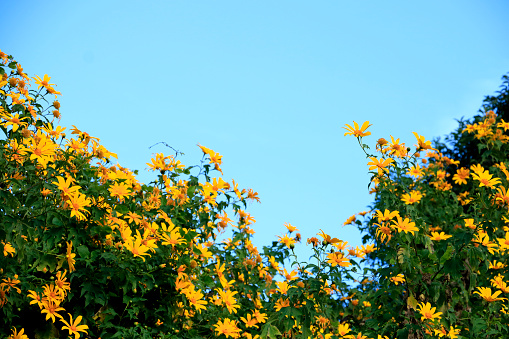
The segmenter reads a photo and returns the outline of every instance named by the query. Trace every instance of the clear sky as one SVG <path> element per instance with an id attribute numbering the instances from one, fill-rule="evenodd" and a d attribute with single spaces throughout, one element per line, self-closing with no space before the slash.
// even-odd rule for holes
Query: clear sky
<path id="1" fill-rule="evenodd" d="M 256 218 L 254 243 L 259 246 L 269 244 L 285 231 L 284 223 L 289 222 L 300 229 L 304 239 L 315 235 L 321 229 L 354 245 L 361 245 L 360 236 L 353 227 L 341 227 L 350 215 L 367 209 L 373 198 L 368 193 L 367 161 L 353 137 L 344 137 L 343 124 L 370 120 L 372 134 L 365 142 L 373 146 L 378 138 L 394 136 L 411 145 L 415 143 L 413 130 L 429 139 L 447 134 L 456 126 L 455 119 L 475 115 L 485 96 L 498 90 L 501 76 L 509 72 L 509 30 L 507 1 L 289 1 L 108 1 L 34 1 L 3 0 L 1 50 L 14 56 L 30 75 L 49 75 L 61 93 L 61 126 L 75 126 L 100 139 L 104 146 L 118 155 L 121 166 L 140 170 L 139 180 L 147 183 L 153 176 L 144 170 L 153 153 L 171 151 L 163 146 L 149 147 L 162 141 L 187 154 L 181 159 L 187 165 L 197 164 L 202 156 L 198 143 L 223 154 L 224 178 L 235 178 L 241 187 L 252 188 L 259 193 L 262 203 L 249 205 L 248 211 Z M 308 251 L 299 248 L 298 253 L 308 255 Z"/>

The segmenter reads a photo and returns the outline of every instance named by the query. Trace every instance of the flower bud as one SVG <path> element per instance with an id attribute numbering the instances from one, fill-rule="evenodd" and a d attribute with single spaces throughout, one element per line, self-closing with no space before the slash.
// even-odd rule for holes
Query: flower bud
<path id="1" fill-rule="evenodd" d="M 58 101 L 54 101 L 53 104 L 54 107 L 58 110 L 60 107 L 60 103 Z"/>

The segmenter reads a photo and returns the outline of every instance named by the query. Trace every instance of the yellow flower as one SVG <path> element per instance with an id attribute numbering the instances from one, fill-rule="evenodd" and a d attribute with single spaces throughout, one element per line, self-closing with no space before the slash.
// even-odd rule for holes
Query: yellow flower
<path id="1" fill-rule="evenodd" d="M 286 223 L 284 224 L 286 228 L 287 228 L 290 233 L 295 232 L 293 231 L 298 231 L 298 230 L 294 225 L 293 227 L 290 223 Z"/>
<path id="2" fill-rule="evenodd" d="M 333 238 L 329 235 L 324 232 L 324 231 L 320 229 L 322 232 L 323 233 L 318 233 L 324 240 L 324 242 L 329 242 L 327 243 L 334 244 L 339 242 L 343 242 L 341 240 L 337 238 Z"/>
<path id="3" fill-rule="evenodd" d="M 316 322 L 317 323 L 319 327 L 323 328 L 327 327 L 330 323 L 330 320 L 327 318 L 323 316 L 315 316 Z"/>
<path id="4" fill-rule="evenodd" d="M 495 277 L 495 278 L 490 280 L 492 285 L 493 286 L 500 289 L 501 291 L 505 293 L 509 293 L 509 287 L 508 287 L 506 282 L 503 279 L 505 278 L 500 274 Z"/>
<path id="5" fill-rule="evenodd" d="M 490 188 L 494 188 L 494 186 L 500 184 L 501 182 L 499 178 L 494 178 L 492 179 L 493 174 L 490 174 L 488 170 L 487 170 L 480 172 L 480 171 L 473 174 L 472 175 L 473 179 L 479 181 L 479 187 L 481 187 L 485 186 Z"/>
<path id="6" fill-rule="evenodd" d="M 495 259 L 494 261 L 489 263 L 489 269 L 501 269 L 506 267 L 508 265 L 506 265 L 501 262 L 497 262 Z"/>
<path id="7" fill-rule="evenodd" d="M 68 201 L 71 208 L 71 217 L 74 216 L 79 220 L 83 220 L 86 218 L 84 212 L 88 213 L 88 210 L 84 207 L 90 206 L 92 201 L 83 194 L 77 191 L 72 193 L 69 197 L 69 201 Z"/>
<path id="8" fill-rule="evenodd" d="M 408 154 L 407 148 L 404 143 L 400 143 L 400 139 L 395 139 L 391 134 L 391 140 L 390 147 L 391 151 L 390 154 L 393 154 L 400 158 L 405 158 Z"/>
<path id="9" fill-rule="evenodd" d="M 40 164 L 45 168 L 50 160 L 51 161 L 55 153 L 55 149 L 57 148 L 57 145 L 45 135 L 42 135 L 31 139 L 31 144 L 29 147 L 29 151 L 32 153 L 29 160 L 37 160 L 39 164 Z"/>
<path id="10" fill-rule="evenodd" d="M 75 338 L 76 339 L 78 339 L 80 336 L 79 332 L 83 332 L 86 334 L 88 334 L 86 330 L 86 329 L 90 328 L 86 325 L 79 325 L 80 321 L 81 323 L 82 316 L 78 316 L 73 323 L 73 318 L 71 314 L 69 313 L 67 314 L 71 317 L 69 323 L 62 318 L 59 320 L 65 324 L 66 325 L 62 327 L 62 330 L 66 329 L 69 331 L 69 335 L 70 335 L 74 334 Z"/>
<path id="11" fill-rule="evenodd" d="M 339 323 L 338 328 L 339 335 L 344 336 L 348 334 L 351 331 L 349 327 L 350 325 L 347 323 Z"/>
<path id="12" fill-rule="evenodd" d="M 406 173 L 408 175 L 412 176 L 417 179 L 423 176 L 423 170 L 418 164 L 416 165 L 411 167 Z"/>
<path id="13" fill-rule="evenodd" d="M 124 245 L 126 249 L 127 249 L 132 253 L 134 257 L 138 257 L 142 258 L 143 262 L 146 259 L 142 256 L 147 256 L 151 257 L 149 253 L 146 252 L 150 250 L 150 248 L 142 243 L 144 239 L 142 239 L 142 237 L 138 230 L 136 230 L 137 234 L 135 238 L 131 237 L 130 238 L 126 240 Z"/>
<path id="14" fill-rule="evenodd" d="M 265 323 L 267 319 L 267 317 L 266 313 L 261 313 L 257 308 L 253 313 L 253 315 L 259 323 Z"/>
<path id="15" fill-rule="evenodd" d="M 21 127 L 25 127 L 29 124 L 26 122 L 22 122 L 22 120 L 25 120 L 29 118 L 27 117 L 20 118 L 18 113 L 13 116 L 9 114 L 4 117 L 8 121 L 2 124 L 6 128 L 10 125 L 12 125 L 12 131 L 15 132 Z"/>
<path id="16" fill-rule="evenodd" d="M 74 258 L 76 255 L 76 254 L 71 252 L 72 250 L 72 241 L 68 242 L 67 243 L 67 251 L 66 256 L 69 268 L 70 273 L 71 272 L 75 271 L 74 265 L 75 261 Z"/>
<path id="17" fill-rule="evenodd" d="M 234 338 L 238 338 L 241 331 L 242 330 L 237 327 L 237 322 L 233 320 L 226 318 L 223 322 L 220 318 L 218 321 L 214 326 L 218 336 L 223 333 L 227 338 L 231 337 Z"/>
<path id="18" fill-rule="evenodd" d="M 61 190 L 63 195 L 65 196 L 69 196 L 73 193 L 79 190 L 82 187 L 77 185 L 70 187 L 74 183 L 74 179 L 70 177 L 68 177 L 65 179 L 61 177 L 56 177 L 57 181 L 53 181 L 52 183 L 57 186 L 58 189 Z"/>
<path id="19" fill-rule="evenodd" d="M 55 284 L 58 288 L 58 289 L 64 293 L 64 295 L 68 292 L 66 291 L 70 291 L 70 283 L 66 281 L 67 279 L 65 276 L 67 272 L 67 270 L 64 270 L 64 272 L 57 272 L 56 277 Z"/>
<path id="20" fill-rule="evenodd" d="M 209 303 L 205 300 L 201 300 L 204 296 L 200 289 L 197 291 L 193 289 L 189 289 L 184 290 L 184 293 L 186 297 L 190 304 L 194 306 L 196 310 L 197 310 L 201 313 L 202 308 L 204 310 L 206 309 L 205 305 Z"/>
<path id="21" fill-rule="evenodd" d="M 247 314 L 246 318 L 242 317 L 240 318 L 245 324 L 247 328 L 253 327 L 258 328 L 258 326 L 256 325 L 258 322 L 256 318 L 252 318 L 252 316 L 251 314 Z"/>
<path id="22" fill-rule="evenodd" d="M 391 234 L 392 232 L 391 228 L 392 226 L 387 222 L 383 222 L 379 224 L 376 224 L 375 222 L 374 226 L 378 226 L 376 230 L 376 236 L 383 242 L 387 241 L 387 242 L 391 240 L 392 236 Z"/>
<path id="23" fill-rule="evenodd" d="M 4 256 L 12 255 L 10 256 L 13 257 L 16 251 L 15 250 L 15 249 L 9 242 L 5 243 L 2 242 L 3 246 L 4 244 L 3 252 Z"/>
<path id="24" fill-rule="evenodd" d="M 343 267 L 347 267 L 351 266 L 350 260 L 346 257 L 344 256 L 343 252 L 336 252 L 332 253 L 329 253 L 327 256 L 328 260 L 327 261 L 332 267 L 339 266 Z"/>
<path id="25" fill-rule="evenodd" d="M 292 248 L 290 247 L 295 244 L 295 239 L 288 237 L 289 236 L 285 234 L 284 237 L 282 237 L 278 236 L 279 240 L 279 243 L 285 244 L 288 248 Z"/>
<path id="26" fill-rule="evenodd" d="M 354 121 L 353 120 L 354 126 L 354 127 L 351 126 L 347 124 L 344 125 L 347 127 L 342 127 L 348 131 L 343 135 L 345 136 L 349 135 L 353 135 L 357 137 L 362 137 L 366 136 L 371 135 L 371 132 L 365 132 L 366 129 L 371 126 L 369 123 L 369 121 L 365 121 L 362 125 L 360 129 L 359 130 L 359 125 Z"/>
<path id="27" fill-rule="evenodd" d="M 412 132 L 416 138 L 418 143 L 416 146 L 418 150 L 425 150 L 429 149 L 433 150 L 433 148 L 431 146 L 431 141 L 425 141 L 425 137 L 423 136 L 419 136 L 416 132 Z"/>
<path id="28" fill-rule="evenodd" d="M 351 216 L 344 222 L 343 226 L 344 226 L 354 223 L 356 220 L 356 216 L 355 214 Z"/>
<path id="29" fill-rule="evenodd" d="M 279 293 L 286 295 L 289 289 L 293 287 L 294 286 L 287 285 L 289 284 L 285 281 L 282 282 L 276 281 L 277 289 Z"/>
<path id="30" fill-rule="evenodd" d="M 465 223 L 465 226 L 469 228 L 474 230 L 476 229 L 476 225 L 474 224 L 474 220 L 473 218 L 469 218 L 467 219 L 463 219 Z"/>
<path id="31" fill-rule="evenodd" d="M 277 310 L 275 311 L 280 311 L 281 309 L 285 307 L 289 307 L 290 305 L 290 303 L 288 299 L 286 299 L 286 300 L 281 298 L 277 300 L 275 306 L 273 307 Z"/>
<path id="32" fill-rule="evenodd" d="M 366 165 L 370 165 L 369 169 L 370 171 L 376 169 L 379 175 L 383 174 L 384 172 L 388 174 L 389 170 L 387 167 L 392 166 L 392 162 L 394 162 L 395 161 L 391 158 L 383 159 L 379 160 L 375 157 L 370 157 L 368 158 L 372 161 Z"/>
<path id="33" fill-rule="evenodd" d="M 161 223 L 162 228 L 164 232 L 164 233 L 161 234 L 162 245 L 171 245 L 173 249 L 176 245 L 179 245 L 184 243 L 187 241 L 181 236 L 180 232 L 180 228 L 176 226 L 172 223 L 167 227 L 165 223 Z"/>
<path id="34" fill-rule="evenodd" d="M 467 184 L 467 183 L 466 179 L 469 177 L 470 173 L 469 169 L 465 168 L 459 168 L 456 174 L 454 174 L 453 179 L 454 183 L 459 185 L 463 184 Z"/>
<path id="35" fill-rule="evenodd" d="M 222 156 L 218 153 L 217 153 L 210 149 L 205 147 L 198 144 L 199 148 L 200 147 L 204 154 L 208 155 L 210 159 L 210 162 L 208 163 L 213 163 L 217 165 L 220 165 L 222 164 Z M 218 168 L 216 165 L 216 169 L 218 169 Z"/>
<path id="36" fill-rule="evenodd" d="M 129 186 L 124 183 L 115 183 L 108 189 L 109 191 L 111 196 L 114 197 L 118 198 L 121 202 L 123 202 L 125 197 L 130 195 Z"/>
<path id="37" fill-rule="evenodd" d="M 237 313 L 237 309 L 241 307 L 238 305 L 236 300 L 233 296 L 239 293 L 236 291 L 232 291 L 228 290 L 224 291 L 219 289 L 215 289 L 219 294 L 221 301 L 227 308 L 229 313 Z"/>
<path id="38" fill-rule="evenodd" d="M 498 247 L 497 244 L 492 242 L 489 238 L 488 234 L 483 231 L 484 230 L 479 230 L 478 233 L 474 234 L 474 239 L 473 237 L 472 242 L 474 242 L 474 245 L 479 246 L 475 244 L 480 244 L 486 247 L 491 254 L 493 254 L 498 251 Z"/>
<path id="39" fill-rule="evenodd" d="M 480 291 L 476 291 L 472 292 L 475 294 L 479 294 L 485 301 L 492 302 L 502 300 L 507 300 L 507 298 L 496 298 L 503 292 L 501 291 L 497 291 L 492 294 L 491 289 L 492 288 L 478 287 L 476 288 Z"/>
<path id="40" fill-rule="evenodd" d="M 361 245 L 361 252 L 365 253 L 363 254 L 368 254 L 377 250 L 377 249 L 374 244 L 368 244 L 366 245 Z"/>
<path id="41" fill-rule="evenodd" d="M 359 332 L 356 336 L 352 334 L 352 335 L 345 336 L 347 337 L 345 338 L 352 339 L 367 339 L 368 337 L 364 335 L 363 336 L 361 332 Z"/>
<path id="42" fill-rule="evenodd" d="M 425 304 L 420 302 L 417 306 L 417 307 L 421 315 L 422 315 L 421 320 L 422 321 L 426 319 L 429 320 L 438 319 L 440 320 L 442 312 L 436 312 L 435 314 L 436 307 L 431 308 L 431 304 L 429 302 Z"/>
<path id="43" fill-rule="evenodd" d="M 29 292 L 28 297 L 33 299 L 30 303 L 30 305 L 35 304 L 37 304 L 41 310 L 43 306 L 41 296 L 37 294 L 38 293 L 32 290 L 27 291 Z"/>
<path id="44" fill-rule="evenodd" d="M 380 223 L 392 220 L 394 218 L 399 215 L 399 211 L 392 211 L 392 212 L 386 209 L 385 210 L 382 214 L 382 212 L 378 210 L 375 212 L 379 223 Z"/>
<path id="45" fill-rule="evenodd" d="M 404 194 L 402 195 L 401 199 L 405 204 L 410 205 L 419 202 L 423 196 L 419 191 L 411 191 L 410 194 Z"/>
<path id="46" fill-rule="evenodd" d="M 24 334 L 24 328 L 22 328 L 18 333 L 16 328 L 14 328 L 12 329 L 13 333 L 7 338 L 10 339 L 28 339 L 28 336 Z"/>
<path id="47" fill-rule="evenodd" d="M 504 187 L 498 187 L 497 190 L 495 197 L 496 202 L 503 205 L 509 205 L 509 190 L 505 190 L 507 189 Z"/>
<path id="48" fill-rule="evenodd" d="M 34 79 L 36 84 L 39 85 L 38 88 L 39 90 L 41 87 L 45 87 L 46 89 L 51 88 L 52 85 L 56 85 L 54 84 L 49 84 L 49 82 L 51 78 L 46 73 L 43 78 L 43 79 L 36 75 L 36 76 L 32 78 Z"/>
<path id="49" fill-rule="evenodd" d="M 458 338 L 458 334 L 460 333 L 460 329 L 456 329 L 452 326 L 450 326 L 450 328 L 449 332 L 443 327 L 440 328 L 442 329 L 434 329 L 435 335 L 440 337 L 441 338 L 447 335 L 449 338 L 454 339 Z"/>
<path id="50" fill-rule="evenodd" d="M 443 232 L 437 233 L 439 232 L 432 232 L 431 235 L 430 239 L 436 241 L 445 240 L 452 237 L 452 235 L 448 235 Z"/>
<path id="51" fill-rule="evenodd" d="M 405 233 L 409 232 L 413 235 L 415 231 L 419 231 L 419 229 L 415 226 L 415 222 L 410 222 L 410 221 L 409 217 L 404 219 L 399 216 L 397 216 L 397 221 L 393 221 L 394 225 L 397 229 L 399 233 L 400 232 L 404 231 Z"/>
<path id="52" fill-rule="evenodd" d="M 398 274 L 397 276 L 391 277 L 390 278 L 390 279 L 395 285 L 399 285 L 397 284 L 401 283 L 405 282 L 405 279 L 403 274 Z"/>
<path id="53" fill-rule="evenodd" d="M 53 285 L 44 285 L 44 291 L 43 293 L 45 297 L 44 299 L 50 301 L 56 302 L 59 303 L 63 301 L 64 297 L 64 292 L 60 290 L 57 286 L 52 284 Z"/>
<path id="54" fill-rule="evenodd" d="M 46 320 L 50 319 L 51 317 L 53 324 L 55 321 L 55 316 L 59 318 L 62 318 L 62 316 L 56 312 L 60 311 L 64 311 L 65 309 L 61 307 L 60 306 L 60 302 L 56 302 L 48 300 L 42 300 L 43 309 L 41 310 L 41 314 L 47 313 L 46 316 Z"/>

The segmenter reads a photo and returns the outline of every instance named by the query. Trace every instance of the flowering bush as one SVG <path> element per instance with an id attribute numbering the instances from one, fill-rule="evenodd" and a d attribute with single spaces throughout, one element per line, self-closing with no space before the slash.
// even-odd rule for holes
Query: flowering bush
<path id="1" fill-rule="evenodd" d="M 452 146 L 427 141 L 415 132 L 416 144 L 412 149 L 395 138 L 377 140 L 373 155 L 362 139 L 369 136 L 369 123 L 346 125 L 346 134 L 356 137 L 367 158 L 375 200 L 371 211 L 358 213 L 344 222 L 364 231 L 363 246 L 355 248 L 323 231 L 306 241 L 314 250 L 311 262 L 299 262 L 292 249 L 302 239 L 296 227 L 286 223 L 287 233 L 260 251 L 252 243 L 254 218 L 246 211 L 249 201 L 259 201 L 257 193 L 221 179 L 221 155 L 201 145 L 204 156 L 199 166 L 186 166 L 180 162 L 178 151 L 170 155 L 156 154 L 148 165 L 158 178 L 146 185 L 137 181 L 135 173 L 111 161 L 117 156 L 102 146 L 98 139 L 74 127 L 69 131 L 58 125 L 60 106 L 56 89 L 49 76 L 30 78 L 13 58 L 0 51 L 0 126 L 5 136 L 0 142 L 0 243 L 0 309 L 0 336 L 8 338 L 177 338 L 420 338 L 503 337 L 508 336 L 506 251 L 509 247 L 507 143 L 509 125 L 492 110 L 476 118 L 475 123 L 465 123 Z M 463 142 L 462 135 L 475 141 L 480 153 L 465 163 L 447 155 Z M 218 239 L 223 232 L 232 232 L 226 242 Z"/>

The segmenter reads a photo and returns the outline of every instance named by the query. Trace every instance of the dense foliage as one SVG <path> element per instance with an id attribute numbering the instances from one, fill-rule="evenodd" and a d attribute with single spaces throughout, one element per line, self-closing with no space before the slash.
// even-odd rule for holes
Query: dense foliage
<path id="1" fill-rule="evenodd" d="M 354 215 L 344 223 L 364 230 L 363 246 L 355 248 L 323 231 L 306 241 L 315 253 L 309 262 L 299 261 L 292 250 L 301 237 L 294 225 L 286 224 L 287 233 L 260 251 L 252 243 L 254 219 L 246 210 L 250 201 L 259 201 L 257 193 L 221 179 L 221 155 L 201 145 L 204 157 L 198 166 L 184 166 L 175 154 L 156 154 L 148 165 L 158 178 L 148 184 L 139 183 L 132 171 L 112 162 L 116 155 L 100 145 L 99 140 L 73 126 L 69 131 L 58 125 L 60 106 L 57 91 L 48 76 L 30 78 L 13 58 L 0 51 L 0 126 L 5 136 L 0 142 L 0 250 L 0 337 L 5 338 L 190 338 L 419 338 L 506 337 L 508 333 L 507 299 L 502 295 L 508 292 L 506 258 L 509 246 L 507 145 L 509 125 L 497 111 L 507 99 L 507 86 L 488 108 L 470 122 L 465 121 L 446 144 L 429 142 L 415 132 L 417 143 L 412 149 L 395 138 L 377 140 L 373 155 L 364 141 L 370 123 L 346 125 L 346 135 L 355 136 L 369 160 L 374 198 L 373 210 Z M 477 145 L 478 156 L 462 148 L 468 143 Z M 230 232 L 226 241 L 220 241 L 223 232 Z"/>

